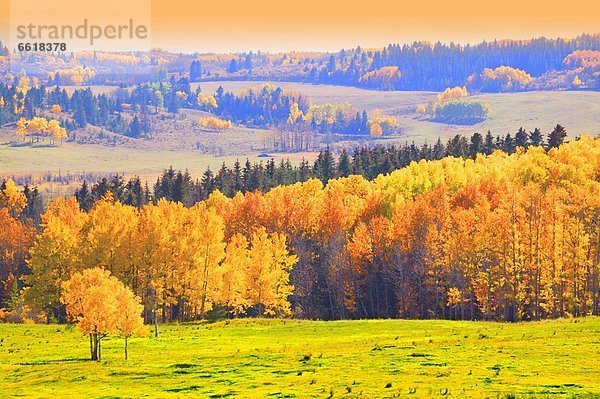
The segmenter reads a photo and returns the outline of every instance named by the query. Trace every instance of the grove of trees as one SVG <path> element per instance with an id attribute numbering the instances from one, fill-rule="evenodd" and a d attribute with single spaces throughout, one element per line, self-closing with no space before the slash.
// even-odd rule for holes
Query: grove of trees
<path id="1" fill-rule="evenodd" d="M 10 267 L 12 284 L 4 290 L 3 307 L 31 318 L 43 311 L 47 320 L 67 320 L 68 310 L 63 304 L 64 282 L 85 270 L 98 267 L 109 272 L 141 299 L 145 322 L 241 316 L 291 316 L 322 319 L 390 317 L 507 320 L 511 321 L 596 314 L 600 313 L 600 194 L 600 140 L 586 136 L 546 150 L 540 147 L 517 147 L 512 155 L 500 151 L 468 158 L 448 156 L 439 160 L 411 162 L 404 168 L 368 180 L 361 176 L 335 177 L 340 164 L 350 160 L 333 162 L 329 180 L 313 179 L 260 191 L 237 192 L 230 198 L 214 188 L 206 199 L 185 204 L 184 200 L 155 199 L 139 206 L 126 205 L 115 199 L 109 191 L 83 209 L 75 198 L 54 200 L 43 214 L 40 232 L 34 238 L 20 214 L 28 200 L 11 185 L 4 195 L 2 213 L 11 234 L 30 238 L 1 242 L 18 257 L 3 259 L 2 268 Z M 558 125 L 553 135 L 560 141 L 563 133 Z M 448 144 L 453 148 L 462 146 L 459 139 Z"/>
<path id="2" fill-rule="evenodd" d="M 581 51 L 589 53 L 600 50 L 600 34 L 584 34 L 572 39 L 556 39 L 540 38 L 529 40 L 497 40 L 490 42 L 486 41 L 473 45 L 464 45 L 453 43 L 433 43 L 420 41 L 409 44 L 391 44 L 381 50 L 369 50 L 358 48 L 331 55 L 328 61 L 313 67 L 305 79 L 310 82 L 327 83 L 344 85 L 365 86 L 371 88 L 401 90 L 429 90 L 440 91 L 447 87 L 464 85 L 471 74 L 481 74 L 484 69 L 495 70 L 500 67 L 508 67 L 508 70 L 521 70 L 533 77 L 539 77 L 546 73 L 562 70 L 570 66 L 571 61 L 588 58 Z M 502 85 L 492 82 L 485 88 L 503 90 Z M 398 74 L 392 72 L 392 66 Z"/>
<path id="3" fill-rule="evenodd" d="M 482 100 L 470 100 L 466 99 L 469 95 L 465 86 L 461 87 L 457 87 L 451 88 L 447 88 L 428 104 L 419 106 L 417 110 L 429 117 L 432 120 L 442 122 L 460 124 L 472 124 L 483 120 L 487 117 L 490 108 L 488 103 Z"/>
<path id="4" fill-rule="evenodd" d="M 60 301 L 65 307 L 69 319 L 77 324 L 77 329 L 89 337 L 91 360 L 101 360 L 101 340 L 110 334 L 121 335 L 124 339 L 125 344 L 124 349 L 125 359 L 128 359 L 128 339 L 135 335 L 147 335 L 141 316 L 143 308 L 136 296 L 107 270 L 99 268 L 89 268 L 79 272 L 75 273 L 66 281 L 62 282 Z"/>

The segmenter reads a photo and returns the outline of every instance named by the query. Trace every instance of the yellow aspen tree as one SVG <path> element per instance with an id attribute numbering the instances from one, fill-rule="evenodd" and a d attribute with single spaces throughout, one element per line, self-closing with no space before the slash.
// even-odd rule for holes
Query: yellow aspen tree
<path id="1" fill-rule="evenodd" d="M 143 318 L 141 317 L 144 307 L 140 302 L 140 298 L 135 295 L 129 288 L 121 284 L 118 284 L 115 291 L 117 306 L 114 319 L 113 331 L 124 338 L 124 352 L 125 360 L 128 360 L 128 340 L 133 336 L 145 336 L 148 332 L 143 323 Z"/>
<path id="2" fill-rule="evenodd" d="M 155 336 L 158 336 L 158 320 L 160 315 L 166 321 L 168 307 L 178 302 L 177 297 L 181 295 L 182 287 L 175 287 L 175 282 L 181 279 L 182 271 L 185 262 L 182 262 L 182 254 L 184 250 L 181 246 L 181 240 L 187 233 L 187 224 L 184 224 L 184 216 L 185 209 L 181 203 L 170 202 L 162 199 L 155 205 L 150 204 L 141 208 L 137 236 L 139 271 L 144 275 L 143 288 L 143 298 L 147 311 L 146 321 L 152 320 L 155 328 Z"/>
<path id="3" fill-rule="evenodd" d="M 53 104 L 50 108 L 51 113 L 55 115 L 55 116 L 59 116 L 62 112 L 62 107 L 58 104 Z"/>
<path id="4" fill-rule="evenodd" d="M 246 298 L 249 305 L 255 307 L 259 315 L 286 315 L 292 312 L 288 298 L 293 291 L 293 287 L 289 282 L 289 272 L 297 260 L 297 256 L 289 254 L 286 244 L 285 236 L 278 233 L 267 234 L 264 228 L 260 228 L 251 235 L 250 260 L 246 269 Z"/>
<path id="5" fill-rule="evenodd" d="M 298 105 L 296 102 L 293 102 L 290 107 L 290 110 L 287 122 L 288 123 L 292 124 L 299 120 L 302 120 L 303 116 L 303 114 Z"/>
<path id="6" fill-rule="evenodd" d="M 48 123 L 47 130 L 50 135 L 53 144 L 58 140 L 60 140 L 61 145 L 63 141 L 63 140 L 67 138 L 67 133 L 65 128 L 61 127 L 58 121 L 56 120 L 50 120 Z"/>
<path id="7" fill-rule="evenodd" d="M 28 265 L 31 272 L 24 280 L 30 287 L 27 292 L 26 298 L 35 310 L 45 312 L 49 321 L 53 318 L 58 321 L 64 321 L 64 312 L 59 300 L 61 295 L 61 283 L 69 279 L 73 273 L 80 270 L 84 267 L 81 257 L 81 242 L 83 238 L 82 229 L 88 215 L 81 211 L 75 197 L 68 200 L 60 198 L 52 202 L 42 216 L 41 231 L 29 253 Z"/>
<path id="8" fill-rule="evenodd" d="M 65 306 L 68 319 L 77 324 L 78 330 L 89 337 L 90 343 L 91 360 L 101 360 L 101 341 L 114 329 L 115 317 L 118 306 L 115 291 L 119 283 L 117 279 L 111 276 L 109 271 L 99 268 L 92 268 L 75 273 L 69 280 L 62 283 L 62 292 L 60 300 Z"/>
<path id="9" fill-rule="evenodd" d="M 219 268 L 218 280 L 220 284 L 218 292 L 217 301 L 228 308 L 233 314 L 243 314 L 248 306 L 244 295 L 245 291 L 244 272 L 248 267 L 249 258 L 248 243 L 247 239 L 241 234 L 234 234 L 228 242 L 226 249 L 226 254 L 224 260 Z"/>
<path id="10" fill-rule="evenodd" d="M 6 180 L 4 189 L 0 190 L 0 207 L 8 208 L 7 209 L 9 213 L 12 217 L 18 217 L 25 207 L 27 203 L 27 199 L 24 193 L 18 190 L 18 188 L 14 181 L 10 178 Z"/>
<path id="11" fill-rule="evenodd" d="M 16 136 L 22 138 L 23 142 L 25 139 L 26 134 L 27 136 L 28 130 L 28 124 L 26 119 L 22 117 L 16 122 L 16 133 L 15 131 Z"/>
<path id="12" fill-rule="evenodd" d="M 107 269 L 116 276 L 129 284 L 133 284 L 135 276 L 131 275 L 132 265 L 135 261 L 132 238 L 137 227 L 137 212 L 135 208 L 113 200 L 112 195 L 108 194 L 97 202 L 88 214 L 88 218 L 84 230 L 86 247 L 83 253 L 85 263 L 89 265 L 96 265 Z"/>
<path id="13" fill-rule="evenodd" d="M 62 283 L 63 292 L 60 299 L 65 306 L 69 319 L 77 324 L 78 330 L 89 336 L 91 360 L 101 360 L 101 341 L 109 334 L 121 334 L 125 340 L 125 359 L 128 359 L 128 339 L 135 334 L 140 335 L 144 334 L 143 322 L 140 316 L 143 308 L 136 296 L 115 277 L 111 275 L 109 271 L 95 267 L 74 274 L 69 280 Z"/>
<path id="14" fill-rule="evenodd" d="M 187 232 L 188 246 L 194 250 L 189 255 L 189 259 L 192 263 L 190 276 L 191 296 L 192 303 L 198 306 L 201 318 L 205 317 L 207 311 L 211 310 L 217 297 L 218 283 L 218 267 L 224 256 L 224 226 L 223 221 L 213 209 L 208 209 L 204 203 L 199 203 L 190 209 L 188 222 L 190 227 Z"/>
<path id="15" fill-rule="evenodd" d="M 370 136 L 373 138 L 378 138 L 382 137 L 383 133 L 383 131 L 381 125 L 377 123 L 372 123 L 370 127 Z"/>
<path id="16" fill-rule="evenodd" d="M 201 92 L 197 95 L 196 101 L 197 99 L 197 103 L 201 108 L 205 108 L 209 112 L 214 109 L 218 108 L 215 97 L 210 95 L 208 96 Z"/>
<path id="17" fill-rule="evenodd" d="M 33 141 L 33 136 L 34 134 L 39 142 L 40 135 L 44 135 L 47 131 L 48 126 L 48 122 L 45 118 L 41 117 L 34 117 L 29 121 L 27 125 L 27 129 L 28 133 L 32 135 L 32 143 Z"/>

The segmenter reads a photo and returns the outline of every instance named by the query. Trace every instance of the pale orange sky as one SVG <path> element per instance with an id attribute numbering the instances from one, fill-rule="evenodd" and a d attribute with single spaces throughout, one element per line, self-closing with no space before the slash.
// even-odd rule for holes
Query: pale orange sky
<path id="1" fill-rule="evenodd" d="M 600 33 L 600 2 L 591 0 L 572 2 L 498 0 L 494 1 L 454 0 L 440 1 L 383 1 L 373 0 L 351 1 L 310 0 L 296 1 L 252 1 L 226 0 L 222 1 L 148 0 L 151 4 L 152 18 L 151 34 L 152 46 L 168 50 L 190 52 L 233 52 L 253 50 L 282 51 L 293 50 L 306 50 L 335 51 L 360 45 L 364 47 L 380 47 L 389 43 L 403 43 L 417 40 L 469 42 L 507 38 L 520 39 L 543 36 L 550 37 L 572 37 L 584 32 L 589 33 Z M 2 37 L 4 42 L 9 28 L 8 8 L 9 0 L 0 0 L 0 17 L 2 24 Z M 83 1 L 73 1 L 74 6 Z"/>

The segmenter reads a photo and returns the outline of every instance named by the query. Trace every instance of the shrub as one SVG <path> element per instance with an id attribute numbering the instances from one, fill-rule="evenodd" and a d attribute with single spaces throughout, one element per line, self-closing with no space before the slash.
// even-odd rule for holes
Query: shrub
<path id="1" fill-rule="evenodd" d="M 232 125 L 231 121 L 225 120 L 220 119 L 215 117 L 209 117 L 205 118 L 201 118 L 199 121 L 199 125 L 203 128 L 210 130 L 215 130 L 220 131 L 230 129 Z"/>

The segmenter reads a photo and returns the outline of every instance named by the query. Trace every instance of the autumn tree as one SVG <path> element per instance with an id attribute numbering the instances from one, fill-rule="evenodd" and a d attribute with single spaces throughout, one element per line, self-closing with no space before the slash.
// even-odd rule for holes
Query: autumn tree
<path id="1" fill-rule="evenodd" d="M 77 324 L 78 330 L 89 336 L 91 360 L 101 360 L 101 341 L 110 333 L 121 333 L 125 339 L 125 358 L 128 358 L 128 340 L 133 334 L 140 333 L 144 329 L 140 315 L 142 306 L 132 292 L 106 270 L 99 268 L 91 268 L 74 274 L 69 280 L 62 283 L 61 303 L 65 305 L 67 314 L 70 320 Z"/>
<path id="2" fill-rule="evenodd" d="M 25 141 L 25 135 L 26 137 L 28 131 L 27 128 L 27 121 L 25 118 L 21 117 L 16 123 L 16 128 L 15 135 Z"/>
<path id="3" fill-rule="evenodd" d="M 32 272 L 24 279 L 30 287 L 27 292 L 27 299 L 34 309 L 45 312 L 48 320 L 65 321 L 64 308 L 60 301 L 62 290 L 62 282 L 66 281 L 76 272 L 80 271 L 86 265 L 82 264 L 82 243 L 83 237 L 82 230 L 88 216 L 80 210 L 78 203 L 74 198 L 67 200 L 60 198 L 52 202 L 42 217 L 42 230 L 29 252 L 28 265 Z"/>
<path id="4" fill-rule="evenodd" d="M 383 134 L 383 131 L 381 125 L 378 123 L 372 123 L 370 127 L 370 136 L 373 138 L 381 138 Z"/>
<path id="5" fill-rule="evenodd" d="M 214 96 L 206 95 L 204 93 L 200 92 L 197 96 L 196 101 L 197 99 L 197 103 L 200 108 L 209 112 L 217 108 L 218 108 L 218 106 L 216 100 Z"/>
<path id="6" fill-rule="evenodd" d="M 290 313 L 291 309 L 288 297 L 293 293 L 293 287 L 289 283 L 289 272 L 297 260 L 297 256 L 289 254 L 286 244 L 285 236 L 278 233 L 269 234 L 262 228 L 251 234 L 249 256 L 249 261 L 244 272 L 245 282 L 245 295 L 248 306 L 254 307 L 259 315 L 286 315 Z"/>
<path id="7" fill-rule="evenodd" d="M 58 104 L 53 104 L 50 109 L 50 110 L 55 116 L 59 116 L 62 112 L 62 107 Z"/>
<path id="8" fill-rule="evenodd" d="M 525 71 L 517 68 L 513 68 L 506 66 L 501 66 L 494 69 L 486 68 L 479 74 L 470 75 L 467 79 L 468 84 L 472 89 L 488 92 L 513 91 L 517 91 L 524 90 L 533 80 L 532 76 Z"/>
<path id="9" fill-rule="evenodd" d="M 244 236 L 238 233 L 231 237 L 227 246 L 224 260 L 218 270 L 219 276 L 217 280 L 219 283 L 218 295 L 216 301 L 224 306 L 233 314 L 243 314 L 248 307 L 245 283 L 245 273 L 249 266 L 248 242 Z"/>
<path id="10" fill-rule="evenodd" d="M 121 284 L 115 284 L 115 292 L 112 294 L 116 296 L 117 308 L 115 315 L 113 331 L 117 333 L 124 338 L 124 350 L 125 360 L 128 360 L 128 340 L 133 336 L 145 336 L 148 332 L 144 326 L 141 315 L 144 307 L 140 302 L 140 298 L 136 296 L 129 288 Z"/>
<path id="11" fill-rule="evenodd" d="M 56 120 L 50 120 L 48 123 L 47 130 L 49 133 L 51 138 L 51 142 L 54 143 L 59 140 L 62 145 L 63 140 L 67 138 L 67 133 L 65 128 L 60 126 L 59 122 Z"/>

